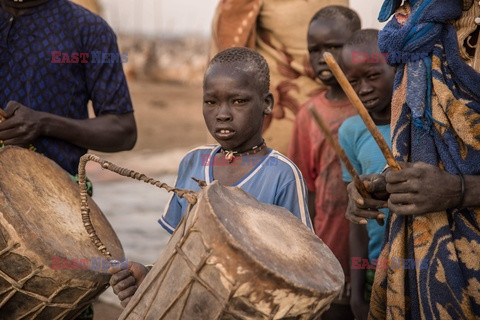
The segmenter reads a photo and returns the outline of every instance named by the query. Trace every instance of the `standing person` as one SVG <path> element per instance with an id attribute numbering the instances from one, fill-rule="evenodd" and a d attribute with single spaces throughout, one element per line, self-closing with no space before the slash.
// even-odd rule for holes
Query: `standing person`
<path id="1" fill-rule="evenodd" d="M 325 88 L 318 82 L 309 65 L 308 54 L 305 38 L 308 28 L 309 21 L 315 12 L 329 5 L 339 5 L 348 6 L 348 0 L 238 0 L 232 1 L 220 0 L 213 23 L 212 44 L 212 52 L 216 53 L 224 49 L 234 46 L 244 46 L 257 50 L 268 62 L 271 74 L 271 88 L 275 101 L 273 112 L 266 117 L 264 127 L 264 138 L 269 145 L 283 154 L 287 154 L 295 117 L 303 104 L 309 99 Z"/>
<path id="2" fill-rule="evenodd" d="M 479 264 L 480 236 L 480 75 L 461 58 L 455 28 L 451 23 L 462 15 L 462 1 L 436 1 L 420 0 L 406 3 L 400 8 L 387 1 L 380 17 L 386 19 L 395 12 L 395 18 L 391 20 L 380 34 L 379 41 L 380 49 L 389 54 L 388 61 L 397 67 L 392 106 L 392 146 L 394 155 L 404 168 L 399 171 L 387 170 L 385 174 L 365 176 L 366 184 L 375 199 L 362 199 L 353 185 L 349 185 L 350 202 L 347 217 L 356 222 L 366 218 L 374 218 L 380 213 L 374 209 L 387 206 L 391 212 L 386 228 L 386 235 L 380 258 L 390 261 L 394 259 L 423 260 L 425 267 L 418 268 L 410 263 L 405 268 L 396 268 L 391 264 L 387 270 L 377 270 L 370 307 L 369 319 L 475 319 L 480 317 L 480 268 Z M 389 192 L 386 197 L 379 197 L 378 192 Z"/>
<path id="3" fill-rule="evenodd" d="M 307 108 L 302 108 L 297 115 L 288 155 L 300 169 L 306 181 L 309 195 L 309 211 L 314 224 L 315 232 L 333 252 L 342 265 L 346 280 L 345 289 L 342 296 L 325 315 L 325 319 L 353 319 L 349 304 L 349 248 L 348 241 L 349 223 L 344 218 L 347 202 L 346 188 L 343 182 L 340 161 L 335 151 L 330 145 L 311 117 Z M 305 103 L 310 104 L 323 116 L 333 135 L 337 135 L 338 129 L 344 120 L 356 114 L 356 112 L 323 59 L 323 53 L 329 50 L 339 62 L 341 57 L 341 49 L 354 32 L 360 29 L 361 25 L 358 15 L 351 9 L 340 6 L 329 6 L 317 12 L 311 20 L 308 31 L 307 39 L 311 65 L 317 76 L 329 88 Z"/>
<path id="4" fill-rule="evenodd" d="M 10 116 L 0 124 L 0 147 L 6 145 L 29 146 L 51 159 L 73 176 L 77 175 L 79 159 L 89 149 L 108 152 L 132 149 L 136 141 L 136 128 L 131 101 L 121 62 L 115 59 L 119 57 L 115 34 L 104 20 L 83 8 L 66 0 L 0 0 L 0 106 Z M 77 320 L 93 319 L 93 312 L 90 306 Z M 88 119 L 87 102 L 91 99 L 96 118 Z M 94 62 L 92 56 L 95 52 L 101 56 L 106 55 L 106 60 Z"/>
<path id="5" fill-rule="evenodd" d="M 278 152 L 267 147 L 262 137 L 262 129 L 264 117 L 271 112 L 273 105 L 273 96 L 269 91 L 269 68 L 264 58 L 255 51 L 241 46 L 222 51 L 212 59 L 205 74 L 203 89 L 203 114 L 208 130 L 219 144 L 199 147 L 187 153 L 181 162 L 175 187 L 195 191 L 201 190 L 197 182 L 193 181 L 192 176 L 209 184 L 217 179 L 223 186 L 238 186 L 261 202 L 277 205 L 286 208 L 311 230 L 312 226 L 308 212 L 306 188 L 300 171 L 288 158 Z M 110 282 L 122 305 L 126 306 L 148 272 L 147 267 L 132 261 L 125 270 L 111 269 L 113 275 Z M 187 201 L 173 194 L 159 222 L 168 232 L 173 233 L 187 209 Z"/>
<path id="6" fill-rule="evenodd" d="M 77 175 L 79 159 L 89 149 L 108 152 L 127 150 L 134 146 L 136 139 L 136 129 L 132 105 L 119 54 L 115 35 L 105 21 L 81 7 L 66 0 L 26 0 L 19 2 L 12 0 L 0 0 L 0 31 L 2 35 L 0 42 L 0 78 L 0 106 L 11 116 L 0 124 L 0 141 L 5 145 L 34 146 L 38 152 L 52 159 L 72 175 Z M 96 118 L 88 119 L 87 102 L 91 99 Z M 93 53 L 99 53 L 103 57 L 98 61 L 94 61 Z"/>
<path id="7" fill-rule="evenodd" d="M 342 51 L 343 68 L 346 76 L 366 108 L 380 132 L 386 141 L 390 142 L 390 116 L 394 77 L 394 69 L 387 64 L 378 47 L 378 30 L 372 29 L 367 29 L 356 32 L 345 45 Z M 368 315 L 370 297 L 376 268 L 384 267 L 378 262 L 385 226 L 381 226 L 374 220 L 369 220 L 367 225 L 350 223 L 351 289 L 350 304 L 357 320 L 366 320 Z M 362 175 L 379 173 L 386 167 L 386 161 L 374 139 L 365 125 L 361 117 L 357 115 L 346 120 L 339 128 L 339 142 L 358 173 Z M 342 164 L 343 179 L 348 185 L 353 179 Z M 382 209 L 382 214 L 388 215 L 388 209 Z M 370 261 L 366 265 L 364 261 Z"/>

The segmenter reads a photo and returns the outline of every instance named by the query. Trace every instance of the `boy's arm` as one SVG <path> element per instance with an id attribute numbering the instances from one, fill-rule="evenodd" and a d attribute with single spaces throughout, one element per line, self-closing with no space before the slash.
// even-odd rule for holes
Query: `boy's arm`
<path id="1" fill-rule="evenodd" d="M 368 259 L 368 234 L 365 225 L 361 225 L 353 223 L 350 223 L 349 239 L 350 249 L 350 255 L 351 259 L 350 264 L 351 288 L 351 296 L 350 301 L 351 307 L 356 319 L 360 320 L 367 319 L 369 306 L 364 297 L 366 276 L 366 270 L 362 268 L 363 262 L 362 264 L 363 259 Z"/>

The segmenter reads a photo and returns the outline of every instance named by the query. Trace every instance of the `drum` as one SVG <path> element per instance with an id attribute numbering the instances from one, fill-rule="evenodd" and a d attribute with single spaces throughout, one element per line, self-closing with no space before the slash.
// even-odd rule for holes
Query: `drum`
<path id="1" fill-rule="evenodd" d="M 168 244 L 166 249 L 147 276 L 118 320 L 157 319 L 210 319 L 318 319 L 340 292 L 344 283 L 344 275 L 340 264 L 326 245 L 294 216 L 284 208 L 259 202 L 240 188 L 223 187 L 216 181 L 199 192 L 197 204 L 187 212 Z"/>
<path id="2" fill-rule="evenodd" d="M 6 147 L 0 150 L 0 320 L 19 319 L 43 319 L 47 320 L 62 319 L 73 319 L 96 297 L 107 288 L 110 276 L 107 271 L 109 265 L 88 236 L 83 224 L 80 209 L 79 187 L 66 172 L 51 160 L 41 155 L 25 149 L 14 147 Z M 93 201 L 89 199 L 89 204 L 92 222 L 98 235 L 108 244 L 113 257 L 120 260 L 124 259 L 123 249 L 111 226 Z"/>

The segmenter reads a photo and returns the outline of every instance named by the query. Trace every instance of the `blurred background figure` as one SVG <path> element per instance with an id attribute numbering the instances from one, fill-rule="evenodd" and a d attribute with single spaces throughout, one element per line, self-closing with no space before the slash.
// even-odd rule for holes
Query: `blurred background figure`
<path id="1" fill-rule="evenodd" d="M 80 5 L 86 8 L 92 12 L 96 14 L 101 15 L 102 13 L 102 9 L 98 1 L 99 0 L 71 0 L 71 1 Z"/>

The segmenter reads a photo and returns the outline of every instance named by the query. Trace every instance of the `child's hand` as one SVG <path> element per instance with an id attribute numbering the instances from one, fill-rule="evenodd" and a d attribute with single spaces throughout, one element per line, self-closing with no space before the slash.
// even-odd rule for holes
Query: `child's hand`
<path id="1" fill-rule="evenodd" d="M 347 187 L 348 197 L 348 204 L 345 217 L 352 222 L 359 224 L 365 224 L 367 223 L 366 219 L 386 218 L 384 214 L 378 211 L 378 209 L 387 207 L 388 194 L 386 191 L 386 184 L 385 177 L 381 174 L 373 174 L 371 175 L 360 176 L 367 190 L 372 196 L 372 198 L 366 198 L 362 197 L 352 181 Z"/>
<path id="2" fill-rule="evenodd" d="M 126 307 L 131 298 L 135 293 L 147 274 L 149 270 L 143 265 L 139 263 L 135 262 L 128 262 L 127 269 L 121 269 L 117 267 L 112 266 L 108 271 L 112 276 L 110 280 L 110 284 L 112 287 L 114 292 L 118 297 L 123 307 Z"/>

